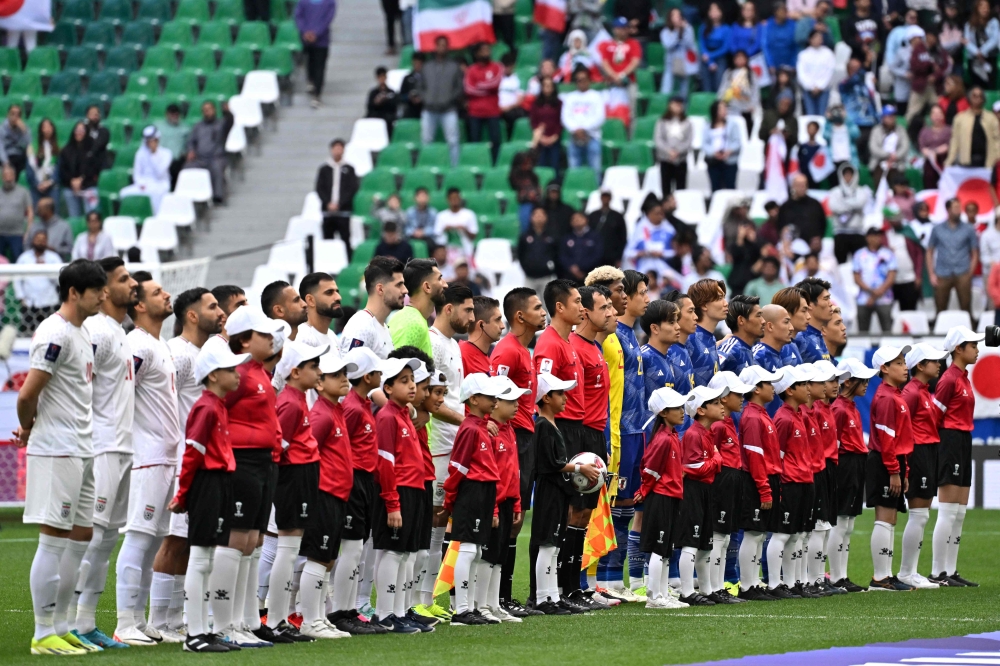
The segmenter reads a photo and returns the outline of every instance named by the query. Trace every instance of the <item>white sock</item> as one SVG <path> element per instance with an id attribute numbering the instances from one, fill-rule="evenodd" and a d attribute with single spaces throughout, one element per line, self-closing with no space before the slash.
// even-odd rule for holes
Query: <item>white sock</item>
<path id="1" fill-rule="evenodd" d="M 211 593 L 210 607 L 213 617 L 213 633 L 221 633 L 231 630 L 235 626 L 234 615 L 236 588 L 242 554 L 240 550 L 228 547 L 217 547 L 214 554 L 212 571 L 209 583 L 209 589 Z"/>
<path id="2" fill-rule="evenodd" d="M 382 551 L 376 575 L 377 594 L 376 599 L 376 613 L 379 619 L 383 620 L 394 613 L 397 593 L 402 593 L 398 586 L 399 573 L 405 553 L 397 551 Z"/>
<path id="3" fill-rule="evenodd" d="M 956 573 L 957 569 L 957 561 L 962 532 L 967 510 L 967 505 L 959 504 L 951 534 L 950 544 L 947 550 L 946 569 L 948 575 L 952 575 Z"/>
<path id="4" fill-rule="evenodd" d="M 252 631 L 260 628 L 259 602 L 257 597 L 257 593 L 259 577 L 259 568 L 262 551 L 262 547 L 256 547 L 251 555 L 249 567 L 246 578 L 245 584 L 243 612 L 243 621 L 245 626 Z"/>
<path id="5" fill-rule="evenodd" d="M 404 617 L 408 609 L 406 592 L 410 578 L 408 571 L 412 571 L 414 557 L 416 553 L 408 552 L 403 554 L 397 578 L 397 588 L 398 592 L 395 598 L 394 609 L 394 614 L 400 618 Z"/>
<path id="6" fill-rule="evenodd" d="M 370 537 L 365 543 L 363 548 L 361 560 L 361 576 L 358 582 L 356 608 L 360 610 L 364 604 L 369 604 L 370 602 L 377 569 L 380 562 L 378 553 L 373 546 L 373 541 Z"/>
<path id="7" fill-rule="evenodd" d="M 334 611 L 340 611 L 356 609 L 357 589 L 360 561 L 363 548 L 363 541 L 356 539 L 341 541 L 341 549 L 336 568 L 333 573 L 333 605 Z"/>
<path id="8" fill-rule="evenodd" d="M 769 541 L 766 554 L 768 571 L 768 589 L 774 589 L 782 584 L 782 567 L 786 566 L 787 582 L 794 584 L 790 567 L 791 562 L 790 557 L 786 565 L 785 560 L 786 551 L 791 554 L 792 549 L 789 543 L 791 535 L 782 533 L 774 532 Z"/>
<path id="9" fill-rule="evenodd" d="M 712 550 L 704 550 L 698 549 L 695 561 L 695 569 L 697 573 L 699 584 L 699 594 L 706 595 L 711 593 L 711 566 Z"/>
<path id="10" fill-rule="evenodd" d="M 260 609 L 266 608 L 270 582 L 271 574 L 277 552 L 278 542 L 278 537 L 275 536 L 265 535 L 258 568 L 257 590 L 256 594 Z"/>
<path id="11" fill-rule="evenodd" d="M 952 532 L 958 512 L 959 504 L 940 502 L 938 508 L 938 513 L 932 539 L 932 576 L 947 572 L 948 551 L 950 546 Z"/>
<path id="12" fill-rule="evenodd" d="M 872 533 L 870 545 L 874 571 L 873 576 L 874 580 L 882 580 L 891 575 L 892 563 L 892 527 L 889 523 L 882 521 L 875 521 Z"/>
<path id="13" fill-rule="evenodd" d="M 154 537 L 149 535 L 129 530 L 125 535 L 122 546 L 119 552 L 116 565 L 116 598 L 118 622 L 118 628 L 122 629 L 136 625 L 134 609 L 139 600 L 143 567 L 146 551 L 152 547 Z"/>
<path id="14" fill-rule="evenodd" d="M 559 602 L 557 571 L 557 564 L 558 548 L 553 546 L 540 546 L 536 563 L 536 603 L 543 603 L 547 601 Z"/>
<path id="15" fill-rule="evenodd" d="M 500 600 L 500 585 L 502 581 L 502 564 L 491 565 L 489 582 L 488 583 L 488 591 L 487 600 L 488 606 L 492 609 L 500 608 L 499 602 Z"/>
<path id="16" fill-rule="evenodd" d="M 333 575 L 333 570 L 331 569 L 326 571 L 323 584 L 322 607 L 322 612 L 324 617 L 332 613 L 334 609 L 333 604 L 331 583 Z"/>
<path id="17" fill-rule="evenodd" d="M 247 587 L 247 583 L 252 557 L 252 555 L 242 555 L 241 551 L 240 561 L 237 572 L 233 598 L 232 623 L 235 629 L 241 630 L 245 624 L 244 617 L 244 610 L 246 605 Z"/>
<path id="18" fill-rule="evenodd" d="M 910 576 L 916 574 L 924 535 L 925 526 L 929 519 L 929 508 L 910 508 L 903 535 L 901 561 L 899 572 L 900 576 Z"/>
<path id="19" fill-rule="evenodd" d="M 688 597 L 694 594 L 694 583 L 695 563 L 699 552 L 696 548 L 688 547 L 683 547 L 681 551 L 678 565 L 681 582 L 681 596 Z"/>
<path id="20" fill-rule="evenodd" d="M 807 579 L 806 563 L 809 555 L 808 546 L 808 538 L 809 534 L 805 532 L 796 533 L 796 558 L 795 562 L 796 584 L 804 584 L 808 582 Z"/>
<path id="21" fill-rule="evenodd" d="M 179 631 L 184 628 L 184 604 L 185 596 L 184 587 L 186 583 L 186 574 L 175 575 L 172 594 L 168 608 L 167 619 L 167 627 L 172 630 Z"/>
<path id="22" fill-rule="evenodd" d="M 95 619 L 98 602 L 106 584 L 111 554 L 118 540 L 118 529 L 104 529 L 94 524 L 94 536 L 84 556 L 77 581 L 77 588 L 80 592 L 77 599 L 76 619 L 75 628 L 81 633 L 88 633 L 96 628 Z"/>
<path id="23" fill-rule="evenodd" d="M 713 533 L 711 553 L 711 578 L 710 582 L 711 586 L 710 593 L 724 589 L 724 571 L 725 567 L 726 551 L 730 539 L 730 535 L 721 533 Z"/>
<path id="24" fill-rule="evenodd" d="M 78 629 L 77 622 L 77 617 L 79 602 L 84 590 L 85 583 L 90 574 L 92 563 L 97 562 L 97 568 L 100 568 L 100 556 L 98 552 L 104 540 L 104 528 L 98 525 L 92 525 L 92 536 L 75 578 L 74 589 L 74 594 L 67 610 L 67 626 L 72 630 Z M 117 529 L 109 530 L 117 535 Z M 92 627 L 81 633 L 92 631 Z"/>
<path id="25" fill-rule="evenodd" d="M 806 563 L 807 573 L 806 572 L 807 581 L 811 583 L 821 583 L 825 577 L 825 567 L 826 557 L 825 552 L 826 546 L 826 542 L 829 531 L 825 529 L 817 529 L 810 533 L 808 542 L 809 556 Z"/>
<path id="26" fill-rule="evenodd" d="M 427 562 L 427 574 L 422 577 L 420 589 L 420 599 L 423 604 L 430 605 L 434 603 L 433 591 L 436 583 L 442 561 L 442 547 L 447 527 L 433 527 L 431 534 L 431 539 Z"/>
<path id="27" fill-rule="evenodd" d="M 301 605 L 304 625 L 310 624 L 316 620 L 323 618 L 323 604 L 324 582 L 327 572 L 325 565 L 309 560 L 303 568 L 300 580 Z"/>
<path id="28" fill-rule="evenodd" d="M 477 568 L 475 590 L 475 609 L 481 609 L 486 608 L 488 604 L 489 587 L 494 565 L 491 564 L 482 559 L 478 559 Z"/>
<path id="29" fill-rule="evenodd" d="M 470 602 L 470 592 L 474 593 L 475 582 L 474 577 L 475 571 L 474 566 L 479 554 L 479 550 L 475 543 L 462 543 L 459 548 L 459 552 L 456 561 L 454 573 L 455 589 L 456 613 L 463 613 L 472 609 Z"/>
<path id="30" fill-rule="evenodd" d="M 847 578 L 847 542 L 849 538 L 851 519 L 847 516 L 840 515 L 837 519 L 837 523 L 832 527 L 827 543 L 827 551 L 829 562 L 830 578 L 834 583 Z"/>
<path id="31" fill-rule="evenodd" d="M 649 575 L 647 585 L 648 594 L 647 599 L 652 601 L 659 599 L 663 596 L 661 589 L 661 577 L 663 566 L 663 558 L 656 553 L 651 553 L 649 561 Z"/>
<path id="32" fill-rule="evenodd" d="M 189 636 L 198 636 L 208 633 L 208 619 L 207 614 L 209 589 L 209 579 L 212 567 L 212 558 L 214 547 L 191 546 L 185 581 L 186 611 Z"/>
<path id="33" fill-rule="evenodd" d="M 54 633 L 54 616 L 57 603 L 57 591 L 60 585 L 60 564 L 64 554 L 69 546 L 69 539 L 40 534 L 38 545 L 31 567 L 29 580 L 35 619 L 35 629 L 34 638 L 40 640 Z"/>
<path id="34" fill-rule="evenodd" d="M 69 632 L 68 613 L 70 605 L 75 599 L 75 590 L 81 562 L 89 546 L 89 541 L 78 541 L 70 540 L 67 548 L 64 552 L 60 561 L 60 579 L 57 591 L 56 605 L 54 615 L 54 627 L 57 634 L 61 636 Z"/>
<path id="35" fill-rule="evenodd" d="M 174 575 L 154 571 L 151 589 L 150 600 L 150 624 L 157 629 L 166 628 L 168 611 L 174 588 Z"/>
<path id="36" fill-rule="evenodd" d="M 763 532 L 749 531 L 744 531 L 743 541 L 740 546 L 739 555 L 740 579 L 740 590 L 747 590 L 759 583 L 758 573 L 760 564 L 757 559 L 757 554 L 764 537 Z"/>
<path id="37" fill-rule="evenodd" d="M 404 612 L 415 605 L 413 602 L 413 593 L 416 574 L 416 560 L 418 556 L 418 552 L 409 553 L 404 563 L 405 571 L 404 600 L 403 602 Z"/>
<path id="38" fill-rule="evenodd" d="M 299 612 L 296 605 L 300 587 L 301 574 L 307 560 L 304 556 L 298 555 L 295 560 L 293 569 L 292 586 L 292 590 L 289 602 L 288 617 L 297 612 Z"/>
<path id="39" fill-rule="evenodd" d="M 146 617 L 146 610 L 147 602 L 151 589 L 155 558 L 162 544 L 164 537 L 153 537 L 152 545 L 150 549 L 145 552 L 143 563 L 142 574 L 140 580 L 139 596 L 133 609 L 136 625 L 140 630 L 144 630 L 147 624 Z"/>
<path id="40" fill-rule="evenodd" d="M 278 536 L 277 541 L 277 550 L 271 572 L 271 578 L 269 592 L 271 598 L 267 621 L 267 626 L 273 629 L 286 619 L 286 615 L 292 595 L 293 583 L 293 571 L 301 543 L 302 536 Z"/>
<path id="41" fill-rule="evenodd" d="M 411 589 L 408 593 L 410 607 L 424 603 L 422 590 L 423 582 L 428 575 L 430 553 L 429 549 L 422 549 L 416 552 L 414 561 L 413 572 L 413 579 Z"/>

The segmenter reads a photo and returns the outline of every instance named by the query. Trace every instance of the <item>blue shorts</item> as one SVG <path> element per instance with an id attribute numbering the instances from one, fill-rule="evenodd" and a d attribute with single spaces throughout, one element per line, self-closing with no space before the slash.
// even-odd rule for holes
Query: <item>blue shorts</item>
<path id="1" fill-rule="evenodd" d="M 620 454 L 618 488 L 618 496 L 630 500 L 641 486 L 640 469 L 645 447 L 645 436 L 642 432 L 637 434 L 621 434 L 620 439 Z M 636 505 L 636 510 L 640 509 L 642 505 Z"/>

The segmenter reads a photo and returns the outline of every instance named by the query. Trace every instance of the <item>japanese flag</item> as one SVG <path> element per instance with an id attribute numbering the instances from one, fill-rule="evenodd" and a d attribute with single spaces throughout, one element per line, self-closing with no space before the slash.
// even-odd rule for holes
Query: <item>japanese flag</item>
<path id="1" fill-rule="evenodd" d="M 0 28 L 7 30 L 31 30 L 48 32 L 52 30 L 51 9 L 52 4 L 50 0 L 3 0 L 0 4 Z"/>
<path id="2" fill-rule="evenodd" d="M 748 64 L 753 74 L 758 87 L 763 88 L 772 84 L 770 73 L 764 54 L 761 52 L 749 58 Z"/>
<path id="3" fill-rule="evenodd" d="M 824 180 L 833 173 L 835 167 L 832 159 L 826 147 L 821 147 L 809 162 L 808 166 L 810 175 L 813 181 L 818 183 Z"/>
<path id="4" fill-rule="evenodd" d="M 944 168 L 939 181 L 937 203 L 932 219 L 943 220 L 947 218 L 947 202 L 951 199 L 957 197 L 961 203 L 964 211 L 965 206 L 970 202 L 976 202 L 979 207 L 978 222 L 988 222 L 992 220 L 994 207 L 990 184 L 991 176 L 990 170 L 986 168 L 978 168 L 951 166 Z"/>

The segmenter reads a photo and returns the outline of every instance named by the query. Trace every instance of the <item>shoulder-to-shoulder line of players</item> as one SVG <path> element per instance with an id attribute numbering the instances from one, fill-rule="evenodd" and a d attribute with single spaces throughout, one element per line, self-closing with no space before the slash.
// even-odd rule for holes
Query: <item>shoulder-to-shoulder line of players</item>
<path id="1" fill-rule="evenodd" d="M 553 279 L 541 293 L 516 287 L 500 302 L 446 282 L 434 261 L 374 257 L 364 272 L 368 303 L 334 336 L 330 325 L 344 315 L 336 280 L 322 271 L 264 288 L 259 308 L 238 287 L 194 288 L 173 298 L 149 272 L 130 273 L 120 258 L 72 262 L 59 274 L 60 309 L 40 325 L 31 343 L 29 372 L 18 397 L 18 444 L 28 447 L 24 521 L 41 527 L 30 579 L 35 624 L 31 653 L 65 655 L 176 642 L 190 652 L 220 652 L 362 635 L 433 632 L 436 627 L 517 623 L 530 616 L 579 614 L 643 600 L 651 610 L 808 598 L 855 592 L 975 586 L 955 569 L 971 481 L 974 395 L 967 375 L 983 336 L 961 326 L 949 331 L 943 351 L 925 343 L 876 349 L 868 364 L 848 357 L 835 366 L 830 354 L 847 343 L 843 319 L 830 299 L 829 284 L 815 277 L 779 291 L 768 305 L 746 295 L 727 299 L 725 282 L 707 279 L 650 303 L 645 275 L 608 266 L 592 270 L 583 284 Z M 858 586 L 846 576 L 851 533 L 864 504 L 875 509 L 871 582 Z M 585 543 L 594 510 L 609 496 L 617 547 L 585 567 Z M 115 546 L 124 532 L 116 567 L 117 623 L 109 635 L 97 627 L 96 613 Z M 529 598 L 521 604 L 512 593 L 519 532 L 531 507 Z M 939 499 L 930 576 L 916 572 L 932 500 Z M 908 512 L 898 575 L 892 572 L 897 513 Z M 865 395 L 876 380 L 867 443 L 855 399 Z M 717 343 L 714 330 L 724 321 L 731 334 Z M 738 557 L 726 558 L 731 540 L 739 538 Z M 450 604 L 435 600 L 450 585 Z M 174 315 L 172 336 L 161 328 Z"/>

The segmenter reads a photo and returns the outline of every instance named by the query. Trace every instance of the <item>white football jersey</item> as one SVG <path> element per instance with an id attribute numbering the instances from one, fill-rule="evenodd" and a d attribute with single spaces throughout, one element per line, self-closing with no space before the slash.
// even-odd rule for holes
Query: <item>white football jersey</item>
<path id="1" fill-rule="evenodd" d="M 196 381 L 194 371 L 195 361 L 200 349 L 181 335 L 167 341 L 167 346 L 170 351 L 176 371 L 176 379 L 178 402 L 178 413 L 181 432 L 186 432 L 186 424 L 188 416 L 194 403 L 201 397 L 204 386 Z"/>
<path id="2" fill-rule="evenodd" d="M 176 371 L 169 348 L 166 343 L 138 327 L 127 335 L 133 354 L 136 392 L 135 405 L 134 454 L 133 469 L 154 465 L 177 465 L 180 453 L 180 446 L 184 439 L 179 417 Z"/>
<path id="3" fill-rule="evenodd" d="M 93 389 L 93 437 L 95 454 L 111 452 L 133 453 L 133 428 L 135 391 L 133 358 L 127 336 L 121 324 L 103 312 L 85 320 L 84 327 L 90 335 L 94 352 Z"/>
<path id="4" fill-rule="evenodd" d="M 295 341 L 314 347 L 330 346 L 330 351 L 340 357 L 341 353 L 338 340 L 332 331 L 320 331 L 305 323 L 298 327 Z"/>
<path id="5" fill-rule="evenodd" d="M 76 327 L 57 312 L 44 320 L 35 331 L 30 348 L 30 368 L 46 372 L 52 376 L 39 395 L 35 422 L 29 435 L 27 450 L 28 455 L 93 458 L 92 419 L 93 375 L 94 353 L 89 333 L 82 327 Z"/>
<path id="6" fill-rule="evenodd" d="M 444 405 L 460 414 L 464 414 L 464 407 L 460 400 L 460 389 L 464 374 L 464 370 L 460 347 L 455 339 L 447 337 L 433 326 L 429 329 L 435 369 L 444 373 L 447 378 L 448 390 L 444 399 Z M 451 453 L 459 426 L 432 418 L 429 439 L 429 445 L 432 456 L 445 455 Z"/>
<path id="7" fill-rule="evenodd" d="M 390 332 L 386 325 L 378 322 L 374 315 L 366 308 L 354 314 L 345 326 L 340 338 L 340 352 L 345 354 L 354 348 L 363 346 L 370 348 L 380 359 L 386 359 L 389 353 L 394 349 Z"/>

